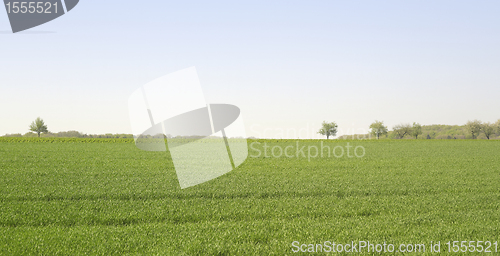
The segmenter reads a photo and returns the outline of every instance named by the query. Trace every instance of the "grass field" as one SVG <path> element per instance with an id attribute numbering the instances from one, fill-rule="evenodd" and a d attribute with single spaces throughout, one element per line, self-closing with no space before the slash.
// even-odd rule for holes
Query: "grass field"
<path id="1" fill-rule="evenodd" d="M 372 243 L 417 244 L 441 240 L 441 250 L 446 251 L 446 241 L 500 241 L 500 141 L 472 140 L 443 140 L 323 141 L 324 145 L 363 146 L 367 152 L 363 158 L 350 158 L 320 157 L 309 160 L 303 157 L 250 157 L 237 169 L 218 178 L 194 187 L 180 190 L 171 159 L 165 152 L 147 152 L 137 149 L 130 140 L 81 140 L 47 139 L 18 142 L 0 138 L 0 255 L 38 254 L 49 255 L 113 254 L 204 255 L 208 254 L 225 255 L 276 255 L 293 254 L 292 242 L 308 243 L 367 241 Z M 254 148 L 264 145 L 284 147 L 297 144 L 292 140 L 250 140 Z M 319 145 L 320 141 L 300 141 L 301 145 Z"/>

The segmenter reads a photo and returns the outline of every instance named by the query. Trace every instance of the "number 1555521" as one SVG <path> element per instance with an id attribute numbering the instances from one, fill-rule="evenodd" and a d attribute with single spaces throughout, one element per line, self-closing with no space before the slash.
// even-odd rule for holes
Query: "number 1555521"
<path id="1" fill-rule="evenodd" d="M 53 2 L 10 2 L 6 3 L 6 5 L 8 14 L 13 13 L 40 13 L 38 14 L 45 13 L 57 13 L 58 11 L 58 4 L 57 2 L 51 3 Z"/>

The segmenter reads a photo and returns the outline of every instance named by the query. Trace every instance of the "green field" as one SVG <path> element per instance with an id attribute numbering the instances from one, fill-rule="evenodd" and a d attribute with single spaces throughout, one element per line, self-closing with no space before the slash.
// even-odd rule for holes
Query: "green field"
<path id="1" fill-rule="evenodd" d="M 43 255 L 125 255 L 213 255 L 278 255 L 293 254 L 292 242 L 308 243 L 367 241 L 372 243 L 417 244 L 441 241 L 441 251 L 446 251 L 446 241 L 500 241 L 500 141 L 472 140 L 417 140 L 349 141 L 337 140 L 323 141 L 324 145 L 337 146 L 363 146 L 366 151 L 365 157 L 318 157 L 309 160 L 305 157 L 249 157 L 239 168 L 213 180 L 181 191 L 171 159 L 165 152 L 147 152 L 137 149 L 131 140 L 39 139 L 14 139 L 0 138 L 0 255 L 38 254 Z M 270 147 L 296 145 L 295 140 L 250 140 L 249 143 L 267 143 Z M 320 146 L 320 140 L 300 141 L 301 145 Z"/>

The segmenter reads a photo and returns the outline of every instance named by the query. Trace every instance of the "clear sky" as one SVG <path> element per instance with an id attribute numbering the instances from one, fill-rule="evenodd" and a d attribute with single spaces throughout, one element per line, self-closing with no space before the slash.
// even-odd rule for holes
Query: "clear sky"
<path id="1" fill-rule="evenodd" d="M 193 66 L 197 69 L 207 102 L 235 104 L 241 108 L 248 136 L 263 137 L 314 137 L 322 121 L 337 121 L 341 135 L 365 131 L 375 119 L 384 121 L 389 127 L 402 122 L 418 122 L 422 124 L 464 124 L 469 118 L 493 122 L 500 118 L 500 1 L 148 1 L 81 1 L 72 11 L 56 20 L 24 32 L 11 34 L 6 12 L 0 8 L 0 134 L 27 132 L 30 122 L 40 115 L 53 132 L 75 130 L 87 133 L 132 133 L 128 116 L 128 98 L 133 91 L 150 81 L 172 72 Z"/>

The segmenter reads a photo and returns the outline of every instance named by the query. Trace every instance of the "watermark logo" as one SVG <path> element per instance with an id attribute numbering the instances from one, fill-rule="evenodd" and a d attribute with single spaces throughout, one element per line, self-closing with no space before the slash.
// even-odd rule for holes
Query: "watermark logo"
<path id="1" fill-rule="evenodd" d="M 181 188 L 187 188 L 216 178 L 232 170 L 244 162 L 248 155 L 246 136 L 240 110 L 237 106 L 226 104 L 206 104 L 195 68 L 191 67 L 159 78 L 137 89 L 129 98 L 129 113 L 136 146 L 142 150 L 153 151 L 169 151 L 172 158 L 179 182 Z"/>
<path id="2" fill-rule="evenodd" d="M 4 0 L 4 4 L 6 9 L 13 33 L 29 29 L 51 21 L 63 15 L 73 9 L 78 4 L 79 0 L 49 0 L 33 1 L 11 0 Z"/>
<path id="3" fill-rule="evenodd" d="M 302 145 L 299 139 L 293 144 L 288 144 L 269 146 L 266 141 L 265 143 L 257 142 L 252 142 L 250 145 L 251 152 L 250 157 L 255 158 L 263 157 L 267 158 L 271 157 L 276 158 L 280 158 L 284 157 L 291 158 L 307 158 L 308 162 L 311 162 L 311 159 L 328 157 L 342 158 L 344 157 L 349 158 L 362 158 L 366 155 L 366 150 L 364 146 L 353 146 L 347 141 L 346 146 L 338 145 L 329 145 L 325 144 L 321 140 L 319 145 L 315 144 L 307 143 L 307 145 Z"/>

